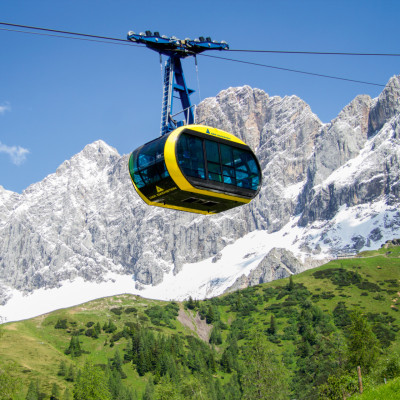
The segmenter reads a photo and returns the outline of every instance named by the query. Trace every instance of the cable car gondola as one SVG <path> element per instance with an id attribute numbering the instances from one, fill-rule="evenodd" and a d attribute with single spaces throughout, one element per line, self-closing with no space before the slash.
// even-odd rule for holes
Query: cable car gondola
<path id="1" fill-rule="evenodd" d="M 233 135 L 215 128 L 199 125 L 188 125 L 176 129 L 136 149 L 131 155 L 129 161 L 129 170 L 133 185 L 140 196 L 148 205 L 164 207 L 184 211 L 205 214 L 215 214 L 250 202 L 259 192 L 261 181 L 260 167 L 256 157 L 250 148 L 243 142 Z"/>
<path id="2" fill-rule="evenodd" d="M 130 31 L 127 38 L 134 42 L 142 43 L 159 54 L 168 56 L 164 71 L 164 81 L 162 111 L 161 136 L 135 150 L 129 157 L 129 172 L 135 189 L 142 199 L 149 205 L 170 208 L 178 210 L 204 214 L 215 214 L 248 203 L 258 194 L 261 184 L 261 170 L 257 158 L 249 147 L 242 141 L 233 135 L 213 127 L 195 124 L 195 117 L 189 96 L 195 91 L 187 87 L 180 59 L 190 56 L 194 56 L 206 50 L 226 50 L 230 48 L 225 41 L 218 42 L 202 37 L 193 40 L 189 39 L 181 40 L 174 37 L 169 38 L 156 32 L 147 31 L 139 34 Z M 185 121 L 175 121 L 172 114 L 173 100 L 175 91 L 179 96 Z"/>

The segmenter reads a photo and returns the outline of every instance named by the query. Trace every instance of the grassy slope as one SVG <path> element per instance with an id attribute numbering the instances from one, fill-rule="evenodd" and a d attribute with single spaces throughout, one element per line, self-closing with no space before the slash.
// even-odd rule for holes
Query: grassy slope
<path id="1" fill-rule="evenodd" d="M 119 347 L 121 356 L 127 344 L 126 339 L 121 339 L 112 347 L 103 344 L 113 335 L 102 332 L 98 340 L 84 336 L 80 336 L 82 348 L 90 353 L 73 360 L 63 352 L 68 346 L 72 334 L 63 329 L 55 329 L 54 326 L 59 319 L 68 319 L 69 327 L 86 328 L 88 321 L 99 322 L 101 326 L 110 319 L 121 329 L 127 321 L 138 322 L 152 329 L 161 330 L 166 334 L 177 333 L 187 334 L 191 331 L 177 320 L 173 322 L 174 329 L 166 326 L 158 327 L 152 326 L 144 312 L 146 308 L 158 304 L 164 305 L 168 303 L 143 299 L 139 296 L 125 295 L 96 300 L 82 305 L 57 311 L 25 321 L 6 324 L 4 328 L 5 333 L 0 342 L 0 365 L 14 361 L 17 365 L 18 376 L 23 384 L 25 394 L 31 379 L 40 379 L 43 391 L 50 393 L 52 384 L 56 382 L 62 391 L 67 385 L 72 391 L 72 385 L 56 375 L 61 361 L 80 367 L 88 360 L 105 365 Z M 319 268 L 307 271 L 294 277 L 295 283 L 301 283 L 314 294 L 313 302 L 323 310 L 331 312 L 341 300 L 351 309 L 359 308 L 365 312 L 384 314 L 391 316 L 396 320 L 393 324 L 397 324 L 400 318 L 397 305 L 400 294 L 400 246 L 387 249 L 364 253 L 359 258 L 335 260 Z M 369 292 L 354 285 L 346 286 L 335 285 L 330 279 L 315 279 L 314 272 L 332 268 L 341 268 L 356 272 L 366 281 L 380 285 L 380 292 Z M 248 324 L 255 329 L 265 330 L 269 325 L 271 312 L 264 309 L 274 303 L 283 303 L 285 298 L 277 300 L 273 298 L 268 301 L 259 300 L 255 311 L 245 317 Z M 129 378 L 125 381 L 141 393 L 147 380 L 140 377 L 128 363 L 124 369 Z M 260 297 L 269 288 L 288 285 L 288 278 L 248 289 L 252 296 Z M 223 322 L 229 326 L 238 316 L 226 305 L 219 305 L 218 308 Z M 294 350 L 293 340 L 282 340 L 274 345 L 282 352 L 289 352 Z M 133 307 L 137 308 L 137 313 L 117 315 L 109 311 L 114 307 Z M 289 326 L 287 317 L 276 317 L 278 336 L 283 334 L 284 328 Z M 400 349 L 399 331 L 396 341 L 392 345 L 393 349 Z M 229 332 L 225 329 L 222 333 L 224 341 Z"/>
<path id="2" fill-rule="evenodd" d="M 103 324 L 111 319 L 120 331 L 123 327 L 125 322 L 139 322 L 143 324 L 149 324 L 147 316 L 142 312 L 147 308 L 155 304 L 163 304 L 163 302 L 148 300 L 132 295 L 122 295 L 97 300 L 67 309 L 60 310 L 28 320 L 6 324 L 4 331 L 4 335 L 0 341 L 0 365 L 10 362 L 18 364 L 18 376 L 23 385 L 23 392 L 25 393 L 30 381 L 39 379 L 42 384 L 42 391 L 49 393 L 55 381 L 63 392 L 67 386 L 72 390 L 73 384 L 66 382 L 63 377 L 56 376 L 62 359 L 68 366 L 72 364 L 78 368 L 82 367 L 88 359 L 96 364 L 107 364 L 109 358 L 113 358 L 116 348 L 120 350 L 121 357 L 127 342 L 124 338 L 120 340 L 112 347 L 103 344 L 110 341 L 112 334 L 102 332 L 97 340 L 83 335 L 79 336 L 82 349 L 90 353 L 74 359 L 64 354 L 65 349 L 69 346 L 71 334 L 68 330 L 53 328 L 59 319 L 67 319 L 69 327 L 86 328 L 86 323 L 91 322 Z M 131 387 L 141 392 L 147 382 L 143 379 L 138 379 L 137 373 L 126 365 L 125 370 Z M 115 307 L 125 307 L 134 305 L 138 310 L 138 314 L 123 314 L 119 317 L 109 310 Z M 178 327 L 181 333 L 188 331 L 175 320 L 174 324 Z M 165 327 L 161 329 L 166 333 L 176 331 Z"/>
<path id="3" fill-rule="evenodd" d="M 396 378 L 392 381 L 387 383 L 388 384 L 383 384 L 379 386 L 365 390 L 362 394 L 358 394 L 351 397 L 359 400 L 400 400 L 400 378 Z"/>

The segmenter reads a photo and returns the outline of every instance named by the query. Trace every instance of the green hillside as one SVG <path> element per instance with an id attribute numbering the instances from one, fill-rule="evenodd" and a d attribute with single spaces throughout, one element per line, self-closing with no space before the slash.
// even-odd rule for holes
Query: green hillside
<path id="1" fill-rule="evenodd" d="M 356 394 L 353 399 L 362 400 L 400 400 L 400 378 L 396 378 L 386 384 L 377 385 L 366 390 L 361 394 Z"/>
<path id="2" fill-rule="evenodd" d="M 284 399 L 340 399 L 357 391 L 357 365 L 361 365 L 365 389 L 371 390 L 386 377 L 388 381 L 400 374 L 399 354 L 400 316 L 400 247 L 390 244 L 377 251 L 363 253 L 354 258 L 334 260 L 323 266 L 286 279 L 260 285 L 204 301 L 190 299 L 183 303 L 154 301 L 131 295 L 116 296 L 97 300 L 71 308 L 60 310 L 28 320 L 2 325 L 0 343 L 0 399 L 50 398 L 57 399 L 77 398 L 120 399 Z"/>

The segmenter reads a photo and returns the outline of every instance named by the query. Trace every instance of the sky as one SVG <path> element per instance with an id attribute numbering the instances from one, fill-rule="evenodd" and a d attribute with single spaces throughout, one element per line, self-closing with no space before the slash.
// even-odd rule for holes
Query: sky
<path id="1" fill-rule="evenodd" d="M 30 185 L 55 172 L 58 166 L 79 152 L 88 144 L 100 139 L 117 149 L 120 154 L 128 154 L 142 144 L 159 136 L 162 92 L 162 77 L 158 54 L 146 48 L 35 35 L 4 30 L 12 28 L 0 25 L 0 185 L 6 189 L 20 193 Z M 400 2 L 396 0 L 318 0 L 262 0 L 167 1 L 83 0 L 0 0 L 0 22 L 17 24 L 124 39 L 128 31 L 140 32 L 149 30 L 184 39 L 210 36 L 214 41 L 226 40 L 232 49 L 375 53 L 400 53 L 398 34 L 398 19 L 400 15 Z M 297 95 L 305 101 L 323 122 L 330 122 L 357 94 L 367 94 L 375 98 L 384 87 L 330 79 L 199 56 L 197 77 L 193 57 L 182 61 L 188 86 L 196 90 L 191 99 L 193 104 L 214 96 L 224 89 L 246 85 L 263 90 L 271 96 Z M 270 54 L 232 52 L 204 53 L 257 63 L 385 85 L 392 76 L 400 74 L 400 57 L 379 57 Z"/>

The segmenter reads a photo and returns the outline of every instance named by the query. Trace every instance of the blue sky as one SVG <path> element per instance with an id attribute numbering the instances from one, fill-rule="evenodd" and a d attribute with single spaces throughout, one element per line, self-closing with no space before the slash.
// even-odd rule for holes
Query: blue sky
<path id="1" fill-rule="evenodd" d="M 143 143 L 159 136 L 162 86 L 159 55 L 149 49 L 17 33 L 0 30 L 1 59 L 0 66 L 0 185 L 9 190 L 19 192 L 53 172 L 65 160 L 82 150 L 85 145 L 101 139 L 116 148 L 120 154 L 127 154 Z M 129 29 L 136 32 L 151 30 L 179 38 L 209 36 L 216 40 L 226 40 L 232 49 L 246 49 L 345 52 L 400 53 L 398 30 L 400 4 L 399 0 L 340 0 L 332 1 L 290 0 L 270 1 L 246 0 L 182 1 L 68 0 L 1 0 L 0 5 L 0 21 L 125 39 Z M 330 122 L 357 94 L 379 95 L 382 87 L 332 80 L 202 57 L 198 57 L 200 89 L 200 98 L 193 59 L 185 59 L 183 63 L 188 85 L 198 91 L 191 97 L 194 103 L 229 87 L 248 85 L 262 89 L 272 96 L 296 95 L 306 101 L 323 122 Z M 386 84 L 391 76 L 400 74 L 400 57 L 362 57 L 228 53 L 216 53 L 219 55 L 259 63 L 382 84 Z"/>

